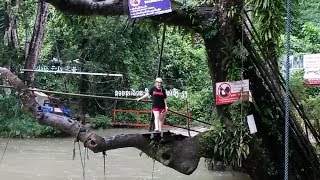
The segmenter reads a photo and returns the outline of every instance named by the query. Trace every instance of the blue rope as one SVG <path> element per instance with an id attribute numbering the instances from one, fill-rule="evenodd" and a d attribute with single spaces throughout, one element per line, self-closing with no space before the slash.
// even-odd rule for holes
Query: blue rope
<path id="1" fill-rule="evenodd" d="M 291 25 L 290 4 L 291 4 L 290 0 L 286 0 L 286 47 L 286 59 L 285 63 L 286 75 L 285 82 L 286 80 L 285 89 L 285 153 L 284 176 L 284 180 L 288 180 L 288 175 L 289 157 L 289 119 L 290 111 L 289 92 L 289 83 L 290 77 L 289 79 L 290 71 L 289 61 L 290 49 L 290 35 Z"/>

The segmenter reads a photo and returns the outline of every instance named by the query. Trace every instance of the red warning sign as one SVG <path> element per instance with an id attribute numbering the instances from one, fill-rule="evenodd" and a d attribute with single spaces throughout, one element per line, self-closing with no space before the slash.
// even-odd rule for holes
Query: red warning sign
<path id="1" fill-rule="evenodd" d="M 222 82 L 216 83 L 216 105 L 231 104 L 241 99 L 241 90 L 242 92 L 242 99 L 248 101 L 249 99 L 249 81 L 247 78 L 246 80 L 230 82 Z"/>

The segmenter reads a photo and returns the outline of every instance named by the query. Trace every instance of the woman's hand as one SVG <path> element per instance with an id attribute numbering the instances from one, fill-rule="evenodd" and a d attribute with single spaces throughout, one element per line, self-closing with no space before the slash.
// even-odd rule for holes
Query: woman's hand
<path id="1" fill-rule="evenodd" d="M 141 97 L 137 98 L 136 101 L 138 102 L 143 99 L 148 97 L 149 95 L 149 93 L 147 93 Z"/>

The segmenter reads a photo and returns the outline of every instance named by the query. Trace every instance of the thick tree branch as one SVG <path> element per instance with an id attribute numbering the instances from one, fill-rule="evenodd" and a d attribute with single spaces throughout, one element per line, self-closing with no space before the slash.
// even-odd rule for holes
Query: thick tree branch
<path id="1" fill-rule="evenodd" d="M 92 16 L 96 15 L 103 16 L 110 16 L 129 15 L 128 0 L 43 0 L 53 5 L 57 9 L 63 12 L 71 14 L 87 16 Z M 215 11 L 214 7 L 198 8 L 197 10 L 193 9 L 193 10 L 187 12 L 185 7 L 180 3 L 175 1 L 171 1 L 173 11 L 170 13 L 149 17 L 149 19 L 156 21 L 163 22 L 170 25 L 174 25 L 186 27 L 191 28 L 199 26 L 199 23 L 215 17 Z"/>
<path id="2" fill-rule="evenodd" d="M 200 159 L 203 146 L 199 141 L 201 134 L 191 138 L 184 137 L 170 133 L 164 138 L 156 137 L 151 139 L 148 134 L 122 134 L 111 137 L 101 137 L 89 129 L 81 125 L 76 121 L 63 116 L 40 111 L 38 105 L 32 96 L 26 85 L 16 76 L 7 69 L 0 67 L 0 77 L 7 81 L 10 85 L 15 87 L 24 106 L 28 108 L 30 112 L 34 115 L 39 123 L 58 129 L 70 134 L 82 142 L 91 150 L 96 153 L 118 148 L 133 147 L 139 149 L 150 157 L 160 162 L 166 166 L 170 167 L 184 174 L 191 174 L 197 167 Z"/>
<path id="3" fill-rule="evenodd" d="M 123 15 L 128 14 L 129 10 L 128 8 L 128 4 L 126 0 L 103 0 L 99 1 L 91 0 L 44 0 L 47 2 L 51 4 L 59 10 L 69 13 L 79 15 L 86 15 L 84 16 L 93 15 L 99 15 L 112 16 Z"/>

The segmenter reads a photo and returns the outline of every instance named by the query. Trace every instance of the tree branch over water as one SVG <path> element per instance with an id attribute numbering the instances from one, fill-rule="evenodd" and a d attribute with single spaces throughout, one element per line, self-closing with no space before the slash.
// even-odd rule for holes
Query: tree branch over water
<path id="1" fill-rule="evenodd" d="M 88 16 L 110 16 L 129 15 L 129 9 L 127 0 L 43 0 L 53 5 L 57 9 L 63 12 L 70 14 Z M 172 12 L 155 16 L 148 17 L 148 19 L 164 23 L 171 25 L 180 26 L 190 28 L 199 26 L 200 22 L 210 18 L 215 18 L 216 14 L 214 7 L 198 8 L 193 7 L 192 10 L 189 9 L 181 3 L 176 1 L 171 1 Z"/>
<path id="2" fill-rule="evenodd" d="M 130 147 L 134 147 L 140 150 L 152 158 L 158 161 L 164 165 L 172 168 L 184 174 L 188 175 L 194 172 L 198 165 L 200 159 L 203 146 L 200 145 L 200 135 L 190 138 L 182 137 L 171 133 L 164 142 L 162 138 L 150 139 L 149 135 L 143 134 L 121 134 L 110 137 L 101 137 L 89 129 L 81 125 L 76 121 L 66 117 L 50 113 L 40 111 L 39 106 L 25 84 L 15 75 L 6 68 L 0 67 L 0 76 L 3 80 L 7 81 L 9 85 L 14 86 L 19 94 L 20 99 L 25 107 L 35 116 L 37 121 L 41 124 L 50 126 L 68 133 L 82 142 L 91 150 L 96 153 L 114 149 Z"/>

